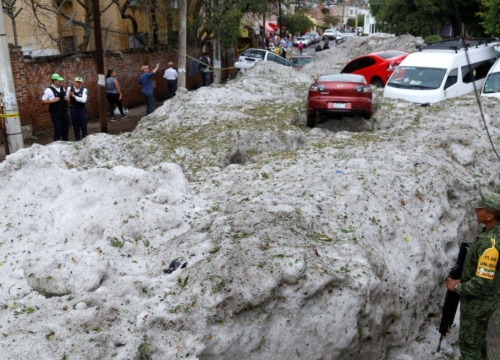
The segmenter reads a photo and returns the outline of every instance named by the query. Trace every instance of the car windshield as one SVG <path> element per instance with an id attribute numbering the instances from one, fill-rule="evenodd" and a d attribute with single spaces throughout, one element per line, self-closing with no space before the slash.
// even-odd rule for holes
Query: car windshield
<path id="1" fill-rule="evenodd" d="M 306 57 L 295 57 L 290 59 L 290 64 L 291 62 L 292 66 L 303 66 L 307 64 L 312 63 L 314 62 L 314 58 Z"/>
<path id="2" fill-rule="evenodd" d="M 257 49 L 248 49 L 241 53 L 241 56 L 251 57 L 261 59 L 263 59 L 265 55 L 265 52 L 261 50 Z"/>
<path id="3" fill-rule="evenodd" d="M 487 78 L 484 85 L 483 93 L 496 93 L 500 92 L 500 72 L 495 72 L 497 73 L 491 73 Z"/>
<path id="4" fill-rule="evenodd" d="M 437 89 L 441 86 L 444 77 L 446 73 L 446 69 L 440 68 L 415 67 L 403 66 L 399 66 L 388 81 L 386 85 L 391 87 L 415 89 L 424 90 Z"/>
<path id="5" fill-rule="evenodd" d="M 306 39 L 303 37 L 298 37 L 297 39 L 298 41 L 302 41 Z"/>

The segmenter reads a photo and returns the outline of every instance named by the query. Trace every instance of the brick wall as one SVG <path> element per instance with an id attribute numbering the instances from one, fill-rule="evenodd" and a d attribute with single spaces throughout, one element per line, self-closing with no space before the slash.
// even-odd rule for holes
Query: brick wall
<path id="1" fill-rule="evenodd" d="M 70 56 L 47 57 L 34 59 L 24 58 L 20 48 L 11 47 L 10 52 L 14 81 L 22 126 L 31 125 L 34 134 L 52 127 L 48 111 L 48 106 L 41 103 L 40 99 L 43 92 L 51 83 L 50 78 L 51 74 L 57 73 L 66 79 L 63 83 L 65 87 L 72 84 L 72 80 L 77 76 L 83 77 L 85 87 L 89 89 L 89 97 L 87 103 L 88 117 L 93 118 L 98 117 L 98 103 L 97 72 L 93 53 L 89 53 Z M 124 105 L 131 107 L 144 104 L 144 99 L 141 93 L 141 87 L 138 83 L 142 65 L 147 64 L 152 68 L 159 62 L 159 69 L 153 78 L 156 82 L 155 97 L 159 99 L 166 98 L 168 92 L 166 80 L 162 77 L 169 61 L 177 63 L 177 53 L 165 47 L 153 49 L 133 49 L 126 52 L 104 55 L 104 62 L 105 73 L 109 69 L 115 69 L 122 93 Z M 186 79 L 186 88 L 190 89 L 202 85 L 201 76 L 190 75 L 189 70 Z M 188 49 L 187 54 L 195 58 L 200 57 L 198 49 Z M 227 78 L 227 72 L 223 72 L 222 76 L 223 80 Z"/>

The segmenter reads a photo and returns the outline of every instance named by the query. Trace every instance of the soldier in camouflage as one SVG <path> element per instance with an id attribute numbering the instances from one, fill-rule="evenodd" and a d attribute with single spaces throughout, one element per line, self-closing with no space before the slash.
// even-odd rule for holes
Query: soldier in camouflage
<path id="1" fill-rule="evenodd" d="M 448 290 L 457 292 L 461 297 L 461 305 L 459 343 L 461 354 L 461 360 L 487 360 L 487 336 L 489 318 L 493 315 L 500 301 L 500 267 L 497 267 L 500 247 L 500 195 L 486 191 L 481 194 L 481 199 L 471 202 L 474 207 L 478 223 L 485 225 L 485 229 L 477 236 L 475 241 L 468 250 L 464 266 L 461 280 L 446 279 L 446 286 Z"/>

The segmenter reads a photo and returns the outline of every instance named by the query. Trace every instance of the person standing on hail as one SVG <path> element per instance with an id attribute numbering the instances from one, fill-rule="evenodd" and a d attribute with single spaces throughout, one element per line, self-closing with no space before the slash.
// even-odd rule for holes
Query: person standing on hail
<path id="1" fill-rule="evenodd" d="M 69 97 L 70 105 L 70 113 L 76 142 L 79 141 L 88 135 L 87 132 L 87 114 L 85 106 L 87 100 L 88 94 L 88 90 L 82 86 L 83 80 L 81 77 L 76 77 L 74 81 L 74 85 L 67 89 L 66 96 Z"/>
<path id="2" fill-rule="evenodd" d="M 476 238 L 475 242 L 469 247 L 464 264 L 461 280 L 446 279 L 446 286 L 449 291 L 455 291 L 460 297 L 460 321 L 459 344 L 461 355 L 460 360 L 487 360 L 487 337 L 489 319 L 495 312 L 500 301 L 500 273 L 498 263 L 500 244 L 500 194 L 484 191 L 480 199 L 472 202 L 478 223 L 486 225 L 484 229 Z"/>
<path id="3" fill-rule="evenodd" d="M 153 93 L 154 87 L 152 78 L 157 71 L 159 67 L 159 62 L 152 72 L 149 70 L 149 66 L 147 65 L 142 66 L 141 68 L 143 72 L 140 77 L 139 83 L 142 87 L 142 93 L 146 101 L 146 115 L 151 114 L 154 110 L 154 102 Z"/>
<path id="4" fill-rule="evenodd" d="M 41 100 L 43 104 L 49 104 L 49 112 L 54 130 L 54 141 L 68 141 L 69 126 L 68 105 L 69 98 L 67 96 L 64 88 L 60 82 L 65 80 L 59 74 L 55 73 L 51 76 L 52 85 L 45 89 Z"/>

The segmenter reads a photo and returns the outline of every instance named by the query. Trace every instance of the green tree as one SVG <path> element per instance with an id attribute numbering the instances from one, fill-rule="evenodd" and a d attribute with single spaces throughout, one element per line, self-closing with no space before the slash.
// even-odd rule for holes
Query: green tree
<path id="1" fill-rule="evenodd" d="M 394 33 L 397 35 L 404 34 L 408 34 L 425 37 L 431 34 L 434 29 L 438 29 L 447 23 L 453 25 L 454 32 L 453 36 L 461 36 L 462 22 L 468 34 L 476 37 L 480 37 L 484 36 L 484 29 L 482 24 L 477 21 L 477 14 L 485 7 L 484 2 L 493 2 L 498 4 L 498 0 L 445 0 L 441 1 L 425 0 L 387 0 L 383 3 L 377 0 L 369 0 L 372 4 L 370 7 L 373 15 L 374 15 L 381 30 Z"/>
<path id="2" fill-rule="evenodd" d="M 496 37 L 500 36 L 500 0 L 482 0 L 482 4 L 485 8 L 479 12 L 479 16 L 484 20 L 480 23 L 484 28 L 486 33 L 491 36 Z"/>
<path id="3" fill-rule="evenodd" d="M 336 16 L 325 16 L 323 20 L 324 23 L 327 24 L 335 26 L 339 23 L 340 23 L 340 19 Z"/>
<path id="4" fill-rule="evenodd" d="M 364 27 L 364 14 L 358 14 L 357 19 L 357 26 L 360 27 Z"/>
<path id="5" fill-rule="evenodd" d="M 294 14 L 288 14 L 284 16 L 284 20 L 286 25 L 287 31 L 293 34 L 300 33 L 304 33 L 314 28 L 314 23 L 307 16 L 302 13 L 296 13 Z"/>
<path id="6" fill-rule="evenodd" d="M 199 23 L 198 34 L 200 34 L 202 44 L 213 38 L 217 38 L 223 47 L 230 47 L 236 44 L 240 34 L 240 26 L 244 13 L 252 13 L 256 14 L 269 13 L 271 4 L 268 0 L 240 0 L 222 1 L 202 0 L 200 10 L 197 14 L 201 14 L 201 20 Z"/>
<path id="7" fill-rule="evenodd" d="M 432 0 L 389 0 L 385 3 L 376 2 L 371 0 L 375 4 L 371 5 L 371 10 L 382 30 L 393 33 L 397 35 L 406 34 L 425 37 L 431 34 L 433 28 L 439 27 L 442 21 L 443 8 L 441 2 L 436 2 Z"/>

